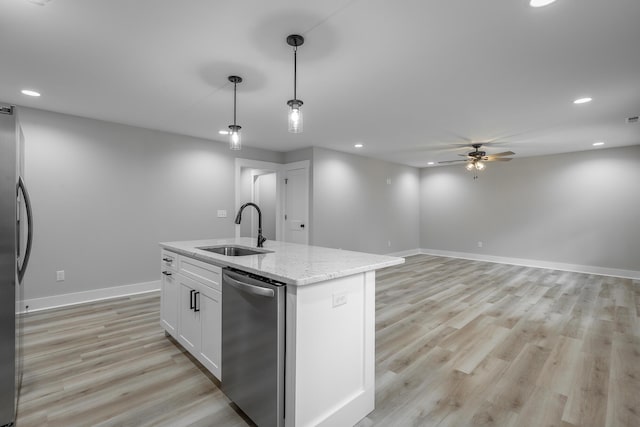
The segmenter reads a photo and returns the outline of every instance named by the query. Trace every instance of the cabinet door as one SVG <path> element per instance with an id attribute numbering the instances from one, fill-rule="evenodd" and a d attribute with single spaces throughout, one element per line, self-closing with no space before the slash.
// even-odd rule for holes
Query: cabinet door
<path id="1" fill-rule="evenodd" d="M 180 299 L 179 313 L 178 340 L 191 354 L 198 352 L 200 348 L 201 332 L 201 328 L 200 311 L 196 311 L 194 307 L 194 300 L 198 298 L 196 294 L 198 286 L 194 284 L 190 280 L 177 274 L 178 279 Z"/>
<path id="2" fill-rule="evenodd" d="M 174 273 L 168 270 L 163 270 L 161 285 L 161 326 L 171 335 L 175 338 L 177 335 L 178 313 L 178 301 L 179 303 L 178 288 Z"/>
<path id="3" fill-rule="evenodd" d="M 215 377 L 221 380 L 221 325 L 221 292 L 213 290 L 198 295 L 198 303 L 200 307 L 201 323 L 201 347 L 199 356 L 199 360 L 212 372 Z"/>

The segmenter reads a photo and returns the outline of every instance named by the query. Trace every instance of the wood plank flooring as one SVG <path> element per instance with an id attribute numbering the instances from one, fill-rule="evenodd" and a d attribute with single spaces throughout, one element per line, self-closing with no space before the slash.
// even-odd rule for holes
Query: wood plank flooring
<path id="1" fill-rule="evenodd" d="M 640 281 L 592 275 L 421 255 L 407 258 L 406 264 L 378 271 L 376 294 L 376 409 L 357 426 L 640 426 Z M 220 391 L 216 380 L 173 341 L 166 338 L 159 325 L 159 295 L 155 293 L 27 315 L 25 319 L 24 381 L 19 406 L 18 427 L 41 426 L 251 426 Z"/>

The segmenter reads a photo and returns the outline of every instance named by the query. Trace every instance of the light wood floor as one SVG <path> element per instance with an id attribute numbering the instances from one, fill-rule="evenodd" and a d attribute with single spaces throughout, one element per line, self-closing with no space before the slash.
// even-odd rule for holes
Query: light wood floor
<path id="1" fill-rule="evenodd" d="M 421 255 L 407 258 L 406 264 L 377 272 L 376 313 L 376 408 L 358 427 L 379 426 L 640 426 L 640 281 Z M 19 405 L 18 426 L 249 426 L 218 388 L 218 383 L 174 342 L 166 338 L 159 326 L 159 295 L 156 293 L 28 315 L 25 321 L 25 346 L 24 383 Z"/>

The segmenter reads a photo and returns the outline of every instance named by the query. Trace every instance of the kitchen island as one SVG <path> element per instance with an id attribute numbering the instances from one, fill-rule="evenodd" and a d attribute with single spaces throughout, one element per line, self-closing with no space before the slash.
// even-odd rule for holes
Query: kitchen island
<path id="1" fill-rule="evenodd" d="M 224 367 L 221 363 L 221 305 L 225 301 L 221 277 L 223 268 L 229 267 L 286 285 L 284 409 L 284 419 L 286 427 L 323 425 L 330 426 L 352 426 L 374 409 L 375 337 L 375 270 L 403 263 L 401 258 L 273 241 L 266 241 L 263 248 L 255 248 L 255 238 L 232 238 L 161 243 L 163 273 L 161 323 L 166 332 L 173 336 L 222 382 L 224 390 Z M 258 255 L 227 256 L 200 249 L 221 246 L 238 246 L 263 251 Z M 202 293 L 202 304 L 194 302 L 193 293 Z M 197 314 L 192 308 L 197 305 Z"/>

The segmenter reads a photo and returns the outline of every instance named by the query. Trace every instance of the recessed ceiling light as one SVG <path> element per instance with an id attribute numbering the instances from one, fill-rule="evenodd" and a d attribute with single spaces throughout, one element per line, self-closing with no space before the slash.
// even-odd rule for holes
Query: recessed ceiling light
<path id="1" fill-rule="evenodd" d="M 432 162 L 428 162 L 427 165 L 433 165 L 436 163 Z"/>
<path id="2" fill-rule="evenodd" d="M 574 104 L 582 104 L 587 103 L 592 101 L 592 98 L 590 97 L 582 97 L 584 98 L 579 98 L 573 101 Z"/>
<path id="3" fill-rule="evenodd" d="M 601 142 L 596 142 L 591 145 L 595 146 L 601 146 L 605 144 L 606 143 L 599 141 Z"/>
<path id="4" fill-rule="evenodd" d="M 22 94 L 33 97 L 38 97 L 42 95 L 38 92 L 32 90 L 24 89 L 20 91 Z"/>
<path id="5" fill-rule="evenodd" d="M 355 144 L 354 147 L 357 148 L 363 148 L 363 144 L 361 143 L 357 143 L 359 144 Z"/>
<path id="6" fill-rule="evenodd" d="M 557 0 L 530 0 L 529 5 L 532 7 L 541 7 L 546 6 L 556 1 Z"/>
<path id="7" fill-rule="evenodd" d="M 229 131 L 225 130 L 219 130 L 218 134 L 219 133 L 221 135 L 228 135 L 229 133 Z"/>

